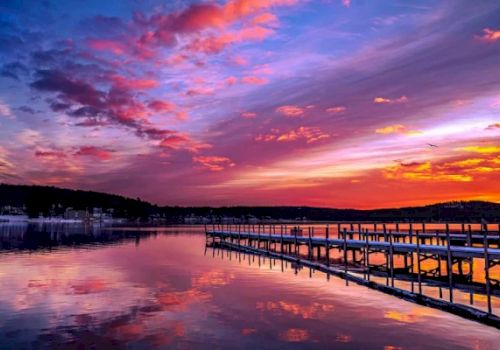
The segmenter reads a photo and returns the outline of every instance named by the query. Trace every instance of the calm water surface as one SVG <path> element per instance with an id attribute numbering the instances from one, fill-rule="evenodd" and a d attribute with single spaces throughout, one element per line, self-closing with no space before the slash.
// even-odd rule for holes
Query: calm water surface
<path id="1" fill-rule="evenodd" d="M 328 282 L 324 274 L 303 269 L 297 272 L 289 267 L 282 272 L 280 262 L 275 265 L 266 260 L 245 256 L 205 250 L 205 236 L 201 228 L 185 227 L 157 229 L 104 230 L 71 226 L 33 227 L 0 225 L 0 349 L 115 348 L 255 348 L 276 349 L 281 348 L 412 349 L 498 349 L 500 345 L 500 331 L 444 312 L 420 306 L 353 284 L 346 286 L 345 281 L 332 277 Z"/>

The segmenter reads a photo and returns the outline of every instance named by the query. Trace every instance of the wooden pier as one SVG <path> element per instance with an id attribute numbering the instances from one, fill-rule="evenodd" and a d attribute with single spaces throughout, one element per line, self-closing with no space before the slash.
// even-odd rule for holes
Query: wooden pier
<path id="1" fill-rule="evenodd" d="M 486 298 L 486 313 L 479 318 L 499 320 L 492 312 L 492 297 L 500 297 L 500 283 L 496 276 L 500 275 L 495 268 L 500 266 L 500 226 L 496 226 L 494 231 L 488 226 L 480 224 L 443 225 L 430 229 L 424 224 L 404 224 L 404 228 L 399 224 L 338 223 L 329 225 L 309 227 L 290 225 L 212 225 L 205 228 L 206 234 L 212 245 L 232 249 L 238 249 L 257 254 L 267 253 L 279 257 L 288 257 L 306 264 L 321 265 L 323 270 L 333 269 L 337 271 L 341 269 L 347 280 L 363 275 L 362 279 L 370 282 L 370 278 L 386 277 L 387 287 L 394 288 L 395 281 L 411 281 L 411 293 L 422 296 L 422 287 L 427 286 L 437 286 L 442 299 L 442 288 L 449 290 L 449 304 L 454 305 L 454 288 L 470 294 L 470 305 L 474 302 L 473 294 L 483 294 Z M 483 312 L 472 307 L 473 312 Z"/>

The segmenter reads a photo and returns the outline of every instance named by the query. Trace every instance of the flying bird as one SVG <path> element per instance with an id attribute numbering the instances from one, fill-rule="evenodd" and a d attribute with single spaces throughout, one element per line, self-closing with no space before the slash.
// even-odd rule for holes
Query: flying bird
<path id="1" fill-rule="evenodd" d="M 437 148 L 438 146 L 434 144 L 428 143 L 427 144 L 428 146 Z"/>

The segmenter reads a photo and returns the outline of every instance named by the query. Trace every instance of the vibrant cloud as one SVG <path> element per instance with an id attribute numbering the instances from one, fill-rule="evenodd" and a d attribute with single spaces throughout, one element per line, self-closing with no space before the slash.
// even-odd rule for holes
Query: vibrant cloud
<path id="1" fill-rule="evenodd" d="M 261 141 L 268 142 L 272 141 L 279 142 L 290 142 L 300 140 L 305 140 L 308 144 L 312 143 L 329 138 L 330 136 L 329 134 L 322 132 L 319 128 L 315 127 L 304 127 L 302 126 L 297 129 L 284 132 L 279 131 L 281 130 L 275 129 L 271 130 L 271 133 L 258 135 L 255 139 L 257 141 Z"/>
<path id="2" fill-rule="evenodd" d="M 246 84 L 257 85 L 263 85 L 268 83 L 269 81 L 270 80 L 264 77 L 250 76 L 246 76 L 242 78 L 241 81 Z"/>
<path id="3" fill-rule="evenodd" d="M 257 115 L 256 113 L 252 112 L 245 112 L 241 114 L 241 117 L 245 119 L 252 119 L 256 117 Z"/>
<path id="4" fill-rule="evenodd" d="M 83 146 L 79 148 L 78 148 L 76 152 L 75 151 L 75 156 L 89 157 L 96 158 L 103 161 L 111 159 L 113 155 L 113 151 L 106 149 L 93 146 Z"/>
<path id="5" fill-rule="evenodd" d="M 327 113 L 336 114 L 345 112 L 347 108 L 343 106 L 333 106 L 335 107 L 330 107 L 326 109 L 326 111 Z"/>
<path id="6" fill-rule="evenodd" d="M 211 171 L 221 171 L 229 167 L 233 167 L 236 165 L 228 157 L 214 156 L 196 156 L 192 158 L 194 162 L 200 164 L 202 167 Z"/>
<path id="7" fill-rule="evenodd" d="M 422 132 L 415 130 L 410 130 L 405 126 L 401 124 L 393 124 L 395 125 L 391 125 L 376 129 L 375 132 L 379 134 L 405 134 L 412 135 L 419 134 Z"/>
<path id="8" fill-rule="evenodd" d="M 154 100 L 150 102 L 149 101 L 148 107 L 154 111 L 157 112 L 171 112 L 175 110 L 175 105 L 169 102 L 158 100 Z"/>
<path id="9" fill-rule="evenodd" d="M 66 154 L 64 152 L 60 151 L 46 151 L 38 150 L 35 152 L 35 156 L 40 158 L 57 159 L 66 158 Z"/>
<path id="10" fill-rule="evenodd" d="M 101 51 L 107 51 L 111 52 L 116 55 L 122 55 L 126 53 L 127 52 L 127 48 L 125 44 L 116 41 L 103 39 L 93 39 L 88 41 L 88 46 L 94 50 Z"/>
<path id="11" fill-rule="evenodd" d="M 155 80 L 151 79 L 130 79 L 117 75 L 113 75 L 111 79 L 117 88 L 131 90 L 139 90 L 150 89 L 158 87 L 159 83 Z"/>
<path id="12" fill-rule="evenodd" d="M 477 37 L 481 40 L 489 42 L 494 42 L 498 40 L 500 40 L 500 30 L 494 30 L 489 28 L 485 28 L 484 30 L 483 28 L 483 34 Z"/>
<path id="13" fill-rule="evenodd" d="M 301 107 L 293 105 L 283 105 L 285 106 L 281 106 L 276 109 L 276 112 L 288 117 L 292 118 L 299 117 L 303 116 L 305 113 L 305 109 Z"/>
<path id="14" fill-rule="evenodd" d="M 234 77 L 235 76 L 231 76 L 225 79 L 225 83 L 230 86 L 236 84 L 238 82 L 238 78 Z"/>
<path id="15" fill-rule="evenodd" d="M 384 175 L 387 179 L 396 180 L 401 179 L 413 181 L 441 181 L 464 182 L 468 182 L 473 181 L 473 177 L 469 175 L 460 173 L 448 172 L 446 168 L 433 166 L 429 161 L 424 163 L 415 163 L 405 164 L 401 163 L 400 165 L 390 167 L 384 170 Z"/>
<path id="16" fill-rule="evenodd" d="M 478 153 L 483 154 L 493 154 L 500 153 L 500 146 L 493 145 L 489 146 L 478 146 L 475 145 L 471 146 L 461 147 L 456 150 L 462 151 Z"/>
<path id="17" fill-rule="evenodd" d="M 396 99 L 393 99 L 381 97 L 375 97 L 373 101 L 374 103 L 379 104 L 394 104 L 407 102 L 408 98 L 406 96 L 402 96 Z"/>

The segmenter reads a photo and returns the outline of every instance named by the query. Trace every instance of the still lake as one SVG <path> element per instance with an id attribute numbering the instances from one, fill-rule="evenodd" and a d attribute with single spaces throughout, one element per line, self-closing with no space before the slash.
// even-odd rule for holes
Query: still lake
<path id="1" fill-rule="evenodd" d="M 352 283 L 347 286 L 344 280 L 305 269 L 296 271 L 289 266 L 282 271 L 280 264 L 255 257 L 217 252 L 205 248 L 206 240 L 203 227 L 183 227 L 114 229 L 73 225 L 14 225 L 0 224 L 0 349 L 117 348 L 135 349 L 146 348 L 260 348 L 264 349 L 303 348 L 387 349 L 498 349 L 500 345 L 500 330 L 434 309 L 420 306 Z"/>

